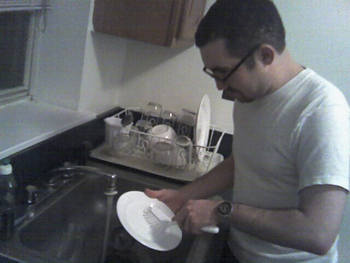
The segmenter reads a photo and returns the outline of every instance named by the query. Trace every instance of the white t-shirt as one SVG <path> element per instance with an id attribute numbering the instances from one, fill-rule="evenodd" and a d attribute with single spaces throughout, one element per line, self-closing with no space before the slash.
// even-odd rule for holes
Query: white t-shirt
<path id="1" fill-rule="evenodd" d="M 256 207 L 268 209 L 281 208 L 297 208 L 299 200 L 299 190 L 312 185 L 329 184 L 349 189 L 349 110 L 347 102 L 342 93 L 333 85 L 309 69 L 305 69 L 293 79 L 276 91 L 262 98 L 250 103 L 235 102 L 234 113 L 235 132 L 233 146 L 233 152 L 235 160 L 235 174 L 233 196 L 233 201 Z M 272 244 L 244 233 L 232 228 L 229 243 L 234 253 L 242 263 L 296 263 L 301 262 L 324 263 L 337 262 L 337 241 L 327 255 L 319 256 L 309 253 Z"/>

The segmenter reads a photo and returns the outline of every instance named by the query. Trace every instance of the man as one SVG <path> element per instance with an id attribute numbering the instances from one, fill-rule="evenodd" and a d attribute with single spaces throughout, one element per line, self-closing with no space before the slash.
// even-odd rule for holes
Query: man
<path id="1" fill-rule="evenodd" d="M 210 9 L 201 22 L 196 33 L 196 44 L 199 48 L 205 66 L 204 71 L 215 79 L 218 90 L 223 91 L 223 98 L 234 101 L 234 118 L 235 130 L 232 155 L 206 175 L 178 190 L 145 191 L 147 195 L 165 202 L 176 214 L 174 218 L 183 230 L 197 234 L 201 233 L 201 227 L 226 222 L 230 225 L 229 246 L 240 263 L 309 262 L 337 262 L 337 243 L 339 229 L 349 188 L 349 110 L 345 98 L 337 88 L 311 70 L 303 67 L 293 60 L 285 46 L 285 34 L 282 22 L 274 4 L 269 0 L 218 0 Z M 229 187 L 233 187 L 233 196 L 232 203 L 204 199 L 221 192 Z"/>

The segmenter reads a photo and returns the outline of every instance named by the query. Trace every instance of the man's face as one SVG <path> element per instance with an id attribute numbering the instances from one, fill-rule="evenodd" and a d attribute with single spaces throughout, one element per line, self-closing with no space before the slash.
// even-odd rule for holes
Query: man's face
<path id="1" fill-rule="evenodd" d="M 261 66 L 257 63 L 253 68 L 248 68 L 246 64 L 242 64 L 225 82 L 215 79 L 218 90 L 223 91 L 222 98 L 233 101 L 236 99 L 241 102 L 251 102 L 267 94 L 268 85 L 264 79 L 264 75 Z M 217 40 L 212 42 L 200 49 L 201 54 L 205 67 L 212 71 L 214 75 L 221 79 L 223 78 L 240 62 L 241 58 L 232 57 L 228 54 L 224 40 Z M 254 56 L 253 52 L 252 56 Z"/>

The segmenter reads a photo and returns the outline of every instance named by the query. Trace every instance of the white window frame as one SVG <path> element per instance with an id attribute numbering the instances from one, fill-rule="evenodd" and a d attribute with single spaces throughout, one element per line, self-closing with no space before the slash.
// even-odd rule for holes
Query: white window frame
<path id="1" fill-rule="evenodd" d="M 28 98 L 30 99 L 31 97 L 30 91 L 31 87 L 33 73 L 34 54 L 36 41 L 38 37 L 38 30 L 43 31 L 45 30 L 46 22 L 46 12 L 49 7 L 48 0 L 0 0 L 0 12 L 27 11 L 31 12 L 31 16 L 30 20 L 27 44 L 26 49 L 26 55 L 24 75 L 23 86 L 14 87 L 6 89 L 0 90 L 0 105 L 5 105 L 18 100 Z"/>

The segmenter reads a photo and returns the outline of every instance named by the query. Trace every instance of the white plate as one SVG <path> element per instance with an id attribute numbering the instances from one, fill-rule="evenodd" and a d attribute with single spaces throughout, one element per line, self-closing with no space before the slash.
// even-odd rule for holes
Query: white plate
<path id="1" fill-rule="evenodd" d="M 176 248 L 180 243 L 182 239 L 182 233 L 180 229 L 177 225 L 174 225 L 165 232 L 160 235 L 154 235 L 154 229 L 150 228 L 143 215 L 143 211 L 149 207 L 151 203 L 155 203 L 159 207 L 165 206 L 165 209 L 169 209 L 163 202 L 147 197 L 143 192 L 137 191 L 131 191 L 123 194 L 118 200 L 116 207 L 118 216 L 121 223 L 127 232 L 134 238 L 142 244 L 152 249 L 160 251 L 167 251 Z M 175 215 L 171 212 L 173 217 Z"/>
<path id="2" fill-rule="evenodd" d="M 209 96 L 208 95 L 204 95 L 202 99 L 199 107 L 197 112 L 195 128 L 195 135 L 194 133 L 195 139 L 194 137 L 196 146 L 200 146 L 202 147 L 198 147 L 197 151 L 199 160 L 202 161 L 205 155 L 207 145 L 209 136 L 210 124 L 211 112 Z"/>

